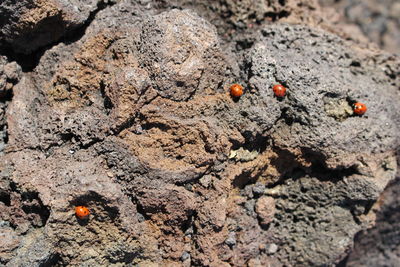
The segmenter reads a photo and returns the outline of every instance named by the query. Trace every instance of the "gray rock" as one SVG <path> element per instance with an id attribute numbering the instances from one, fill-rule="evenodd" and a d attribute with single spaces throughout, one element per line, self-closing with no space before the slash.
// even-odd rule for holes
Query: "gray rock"
<path id="1" fill-rule="evenodd" d="M 97 4 L 101 2 L 97 0 L 84 1 L 76 0 L 71 1 L 55 0 L 48 1 L 36 0 L 15 1 L 7 0 L 0 3 L 0 15 L 3 18 L 0 23 L 0 44 L 10 46 L 15 52 L 28 54 L 39 48 L 57 41 L 64 35 L 72 30 L 84 25 L 88 19 L 91 12 L 97 10 Z"/>
<path id="2" fill-rule="evenodd" d="M 206 175 L 204 176 L 200 179 L 199 180 L 200 184 L 205 187 L 208 188 L 212 180 L 212 176 L 210 175 Z"/>
<path id="3" fill-rule="evenodd" d="M 58 256 L 51 242 L 43 231 L 39 230 L 38 231 L 32 232 L 26 236 L 18 249 L 15 257 L 8 262 L 6 266 L 21 266 L 21 267 L 50 265 L 56 263 L 58 259 Z"/>
<path id="4" fill-rule="evenodd" d="M 272 244 L 267 244 L 266 248 L 266 252 L 269 254 L 273 254 L 277 252 L 278 250 L 278 246 L 274 243 L 270 243 Z"/>
<path id="5" fill-rule="evenodd" d="M 28 72 L 24 60 L 6 48 L 9 57 L 15 56 L 24 67 L 24 72 L 4 57 L 0 57 L 0 88 L 8 90 L 6 101 L 0 103 L 4 152 L 0 157 L 1 219 L 17 229 L 9 234 L 25 246 L 9 246 L 4 264 L 40 265 L 61 264 L 72 266 L 172 265 L 189 264 L 200 266 L 231 266 L 331 265 L 343 259 L 352 244 L 355 233 L 367 227 L 376 212 L 371 208 L 397 170 L 395 152 L 399 144 L 398 57 L 359 46 L 318 28 L 312 10 L 319 11 L 312 0 L 260 1 L 260 10 L 249 1 L 152 1 L 109 1 L 97 7 L 90 1 L 75 18 L 74 6 L 80 7 L 84 2 L 63 3 L 53 0 L 40 7 L 40 1 L 12 3 L 4 0 L 0 8 L 15 11 L 5 15 L 3 45 L 22 42 L 32 33 L 32 44 L 16 45 L 15 51 L 29 53 L 83 24 L 82 33 L 46 49 L 34 69 Z M 92 213 L 87 221 L 78 220 L 73 212 L 76 205 L 86 205 Z M 36 15 L 48 7 L 50 14 L 33 20 L 30 28 L 18 21 L 26 14 Z M 354 116 L 350 107 L 354 101 L 366 102 L 368 110 L 364 116 Z M 239 99 L 231 99 L 228 90 L 233 82 L 245 86 L 245 92 Z M 289 89 L 285 98 L 277 99 L 270 88 L 280 82 Z M 67 24 L 67 18 L 52 15 L 54 10 L 71 11 L 71 23 L 62 33 L 58 26 Z M 267 20 L 293 19 L 297 16 L 303 25 L 275 23 Z M 46 36 L 48 24 L 54 23 L 55 36 Z M 264 184 L 274 187 L 264 196 Z M 258 21 L 244 32 L 238 29 Z M 44 233 L 41 240 L 32 233 Z M 40 252 L 34 243 L 44 247 Z"/>
<path id="6" fill-rule="evenodd" d="M 218 87 L 226 68 L 215 28 L 206 21 L 190 11 L 171 10 L 156 16 L 143 23 L 139 41 L 137 45 L 139 52 L 139 62 L 152 76 L 154 82 L 154 86 L 162 97 L 177 100 L 187 100 L 194 94 L 205 94 L 206 90 L 215 91 Z"/>
<path id="7" fill-rule="evenodd" d="M 18 247 L 20 244 L 20 238 L 16 232 L 11 228 L 6 226 L 1 226 L 0 229 L 0 263 L 5 263 L 12 259 L 15 255 L 15 251 Z"/>
<path id="8" fill-rule="evenodd" d="M 398 132 L 399 118 L 387 107 L 396 105 L 399 100 L 396 96 L 391 97 L 389 91 L 396 90 L 389 85 L 391 80 L 383 71 L 375 71 L 354 52 L 340 39 L 333 35 L 301 26 L 277 25 L 262 29 L 262 36 L 248 55 L 252 63 L 250 71 L 252 75 L 249 81 L 258 91 L 261 97 L 271 97 L 271 102 L 278 103 L 272 96 L 271 86 L 276 83 L 283 83 L 288 89 L 287 97 L 280 104 L 284 112 L 280 120 L 275 123 L 276 131 L 272 134 L 275 144 L 283 149 L 290 147 L 299 147 L 311 154 L 318 154 L 330 167 L 343 166 L 350 166 L 356 163 L 343 154 L 372 153 L 377 153 L 394 149 L 399 143 Z M 370 108 L 364 117 L 348 116 L 344 121 L 335 121 L 324 109 L 324 103 L 328 97 L 334 100 L 357 101 L 366 103 Z M 360 67 L 353 67 L 351 62 L 362 62 Z"/>
<path id="9" fill-rule="evenodd" d="M 236 240 L 236 236 L 235 232 L 230 232 L 227 239 L 226 238 L 225 243 L 230 247 L 231 247 L 235 246 L 237 241 Z"/>
<path id="10" fill-rule="evenodd" d="M 11 62 L 9 63 L 6 58 L 7 57 L 1 56 L 0 57 L 0 98 L 2 98 L 11 93 L 13 86 L 18 82 L 21 77 L 21 67 L 15 62 Z"/>
<path id="11" fill-rule="evenodd" d="M 264 184 L 258 183 L 256 183 L 253 188 L 253 193 L 258 196 L 262 195 L 263 193 L 264 195 L 265 189 L 266 188 Z"/>
<path id="12" fill-rule="evenodd" d="M 180 259 L 182 260 L 180 261 L 185 261 L 190 258 L 190 253 L 189 253 L 186 251 L 184 252 L 183 253 Z"/>

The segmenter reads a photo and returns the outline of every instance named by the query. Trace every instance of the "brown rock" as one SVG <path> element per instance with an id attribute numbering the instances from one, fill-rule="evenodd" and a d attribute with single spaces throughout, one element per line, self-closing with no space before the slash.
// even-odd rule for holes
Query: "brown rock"
<path id="1" fill-rule="evenodd" d="M 83 25 L 91 13 L 96 9 L 98 1 L 96 0 L 85 1 L 75 0 L 71 1 L 55 0 L 48 1 L 38 0 L 27 0 L 15 2 L 7 0 L 0 3 L 0 8 L 3 18 L 0 24 L 1 34 L 0 41 L 5 43 L 17 52 L 23 53 L 27 54 L 39 48 L 49 44 L 57 40 L 68 32 L 78 27 Z"/>
<path id="2" fill-rule="evenodd" d="M 0 105 L 0 144 L 5 147 L 0 154 L 0 218 L 15 228 L 15 232 L 22 245 L 12 250 L 14 257 L 4 264 L 20 266 L 48 265 L 91 266 L 127 265 L 184 266 L 190 264 L 198 266 L 295 265 L 322 266 L 335 264 L 345 257 L 355 234 L 373 220 L 375 210 L 370 208 L 396 172 L 396 150 L 399 145 L 398 57 L 368 49 L 319 28 L 323 20 L 316 0 L 261 1 L 257 0 L 146 1 L 112 1 L 90 2 L 82 11 L 83 27 L 70 38 L 64 34 L 74 28 L 72 24 L 62 32 L 59 27 L 69 21 L 82 25 L 76 17 L 69 20 L 63 0 L 41 1 L 5 1 L 0 3 L 0 23 L 7 24 L 1 30 L 8 46 L 0 60 L 0 88 L 8 93 Z M 363 117 L 351 116 L 347 111 L 355 100 L 367 103 L 368 111 Z M 78 220 L 74 214 L 75 205 L 87 205 L 92 213 L 87 221 Z M 242 83 L 245 92 L 240 99 L 233 99 L 227 91 L 232 83 Z M 285 84 L 289 92 L 284 99 L 276 99 L 270 87 L 277 83 Z M 63 41 L 25 58 L 14 51 L 28 53 L 61 37 Z M 280 185 L 267 191 L 273 198 L 264 196 L 265 186 Z M 81 7 L 82 1 L 73 0 L 70 7 Z M 12 49 L 8 45 L 23 42 L 25 46 Z M 18 65 L 7 61 L 16 59 L 24 72 L 18 72 Z M 275 21 L 301 22 L 301 25 L 286 24 Z M 24 42 L 32 34 L 32 43 Z M 276 244 L 280 247 L 269 247 L 264 244 Z"/>
<path id="3" fill-rule="evenodd" d="M 20 242 L 20 238 L 16 232 L 12 229 L 9 227 L 0 226 L 0 263 L 4 263 L 9 261 L 14 255 L 14 250 L 19 246 Z"/>
<path id="4" fill-rule="evenodd" d="M 273 219 L 275 214 L 275 202 L 274 198 L 266 196 L 263 196 L 258 199 L 255 206 L 255 210 L 260 220 L 261 225 L 264 227 L 268 225 Z"/>

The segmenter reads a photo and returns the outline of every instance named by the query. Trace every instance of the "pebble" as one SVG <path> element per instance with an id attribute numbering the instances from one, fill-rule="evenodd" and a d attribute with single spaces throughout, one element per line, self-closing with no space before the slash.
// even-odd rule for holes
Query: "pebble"
<path id="1" fill-rule="evenodd" d="M 232 247 L 236 245 L 236 236 L 235 232 L 230 232 L 227 239 L 226 238 L 225 242 L 229 247 Z"/>
<path id="2" fill-rule="evenodd" d="M 203 187 L 208 188 L 210 184 L 212 177 L 211 175 L 206 175 L 202 177 L 199 181 L 200 183 Z"/>
<path id="3" fill-rule="evenodd" d="M 260 183 L 257 183 L 253 188 L 253 193 L 258 196 L 262 195 L 264 193 L 265 189 L 265 185 Z"/>
<path id="4" fill-rule="evenodd" d="M 190 254 L 186 251 L 184 251 L 181 256 L 180 259 L 182 261 L 184 261 L 190 258 Z"/>
<path id="5" fill-rule="evenodd" d="M 266 247 L 266 250 L 268 254 L 273 254 L 277 252 L 278 248 L 278 246 L 276 244 L 272 243 L 270 245 L 269 243 Z"/>
<path id="6" fill-rule="evenodd" d="M 189 227 L 185 232 L 185 235 L 192 235 L 194 232 L 193 227 Z"/>
<path id="7" fill-rule="evenodd" d="M 265 196 L 258 199 L 256 204 L 255 206 L 255 210 L 257 214 L 261 221 L 261 224 L 265 226 L 269 224 L 273 219 L 275 214 L 275 202 L 274 198 Z"/>
<path id="8" fill-rule="evenodd" d="M 142 213 L 137 213 L 136 215 L 139 222 L 142 222 L 146 220 L 144 216 L 145 215 L 140 214 Z"/>

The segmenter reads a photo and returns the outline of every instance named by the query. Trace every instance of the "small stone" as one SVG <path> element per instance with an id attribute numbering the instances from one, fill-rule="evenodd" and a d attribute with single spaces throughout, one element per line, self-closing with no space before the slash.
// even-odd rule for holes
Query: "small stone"
<path id="1" fill-rule="evenodd" d="M 265 194 L 271 196 L 278 196 L 282 194 L 281 190 L 281 186 L 276 186 L 276 187 L 268 189 L 265 190 Z"/>
<path id="2" fill-rule="evenodd" d="M 190 227 L 185 231 L 185 235 L 191 235 L 195 232 L 194 231 L 192 226 Z"/>
<path id="3" fill-rule="evenodd" d="M 206 175 L 202 177 L 199 181 L 202 186 L 206 188 L 208 188 L 211 182 L 212 176 L 210 175 Z"/>
<path id="4" fill-rule="evenodd" d="M 135 134 L 142 134 L 144 132 L 142 126 L 140 124 L 136 124 L 138 125 L 135 125 L 133 130 Z"/>
<path id="5" fill-rule="evenodd" d="M 14 81 L 18 81 L 20 77 L 21 73 L 21 68 L 16 62 L 12 62 L 10 63 L 5 65 L 4 68 L 4 73 L 7 77 L 10 80 Z"/>
<path id="6" fill-rule="evenodd" d="M 5 226 L 10 227 L 10 223 L 7 221 L 1 220 L 0 223 L 0 227 L 4 227 Z"/>
<path id="7" fill-rule="evenodd" d="M 248 200 L 250 201 L 246 201 L 244 205 L 245 208 L 247 212 L 247 214 L 251 216 L 255 214 L 254 213 L 255 200 Z"/>
<path id="8" fill-rule="evenodd" d="M 273 220 L 275 213 L 275 202 L 274 198 L 270 197 L 262 197 L 257 200 L 257 202 L 255 206 L 255 210 L 260 220 L 260 222 L 262 226 L 266 226 Z"/>
<path id="9" fill-rule="evenodd" d="M 265 185 L 260 183 L 257 183 L 253 188 L 253 193 L 258 196 L 263 194 L 265 190 Z"/>
<path id="10" fill-rule="evenodd" d="M 352 108 L 348 102 L 344 99 L 338 100 L 328 98 L 326 99 L 325 100 L 325 111 L 327 115 L 332 117 L 339 121 L 342 121 L 348 117 L 352 114 Z"/>
<path id="11" fill-rule="evenodd" d="M 270 245 L 269 243 L 266 247 L 266 250 L 268 254 L 273 254 L 277 252 L 278 248 L 278 246 L 276 244 L 272 243 Z"/>
<path id="12" fill-rule="evenodd" d="M 241 147 L 237 150 L 234 150 L 230 151 L 229 157 L 230 159 L 234 158 L 238 161 L 246 162 L 254 160 L 258 155 L 259 154 L 257 150 L 251 151 L 247 150 Z"/>
<path id="13" fill-rule="evenodd" d="M 245 195 L 250 199 L 254 197 L 253 192 L 253 185 L 247 185 L 243 190 L 245 191 L 243 192 L 244 194 Z"/>
<path id="14" fill-rule="evenodd" d="M 232 247 L 236 245 L 236 236 L 235 232 L 230 232 L 227 239 L 226 238 L 225 242 L 229 247 Z"/>
<path id="15" fill-rule="evenodd" d="M 184 261 L 190 258 L 190 254 L 186 251 L 184 251 L 181 256 L 180 259 L 182 261 Z"/>
<path id="16" fill-rule="evenodd" d="M 235 158 L 237 154 L 237 151 L 233 150 L 231 151 L 230 152 L 228 156 L 229 159 Z"/>
<path id="17" fill-rule="evenodd" d="M 188 183 L 189 184 L 185 184 L 184 187 L 185 189 L 191 192 L 193 191 L 193 185 Z"/>
<path id="18" fill-rule="evenodd" d="M 136 216 L 139 222 L 142 222 L 146 220 L 143 214 L 139 213 L 137 213 Z"/>

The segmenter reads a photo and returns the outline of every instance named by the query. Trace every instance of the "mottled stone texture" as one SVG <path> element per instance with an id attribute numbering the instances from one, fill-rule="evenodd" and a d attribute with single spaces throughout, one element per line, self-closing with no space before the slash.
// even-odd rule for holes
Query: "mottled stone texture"
<path id="1" fill-rule="evenodd" d="M 356 235 L 354 248 L 347 261 L 347 266 L 397 266 L 400 260 L 400 239 L 399 235 L 400 227 L 399 218 L 400 214 L 399 210 L 400 202 L 399 204 L 400 187 L 399 178 L 397 178 L 385 191 L 379 200 L 384 203 L 377 213 L 377 222 L 375 226 L 367 230 L 363 231 Z"/>
<path id="2" fill-rule="evenodd" d="M 381 202 L 377 201 L 386 186 L 396 176 L 396 160 L 400 131 L 399 58 L 343 38 L 330 31 L 334 27 L 315 1 L 302 0 L 278 1 L 123 1 L 95 1 L 18 1 L 4 1 L 0 4 L 1 34 L 0 77 L 0 265 L 10 266 L 331 266 L 343 260 L 352 248 L 355 234 L 373 225 Z M 245 94 L 239 99 L 232 99 L 228 89 L 233 82 L 245 86 Z M 79 220 L 73 213 L 77 205 L 87 206 L 91 213 L 87 220 Z M 287 87 L 287 95 L 280 100 L 273 95 L 272 86 L 278 82 Z M 367 104 L 368 110 L 364 116 L 353 115 L 352 104 L 357 101 Z M 38 63 L 28 65 L 19 53 L 32 53 Z"/>
<path id="3" fill-rule="evenodd" d="M 368 39 L 385 50 L 399 54 L 400 52 L 400 2 L 397 0 L 318 0 L 324 8 L 337 10 L 339 16 L 336 17 L 336 22 L 341 27 L 354 34 L 363 36 L 366 39 Z"/>
<path id="4" fill-rule="evenodd" d="M 16 52 L 21 53 L 28 54 L 40 48 L 58 40 L 68 32 L 84 24 L 89 17 L 90 13 L 96 10 L 98 2 L 103 2 L 99 0 L 89 0 L 85 1 L 75 0 L 71 1 L 57 0 L 24 0 L 20 1 L 10 0 L 5 0 L 0 3 L 0 11 L 1 15 L 0 22 L 0 41 L 2 45 L 6 45 Z"/>

